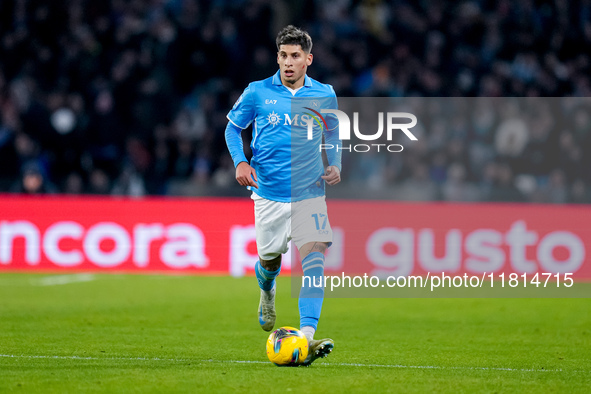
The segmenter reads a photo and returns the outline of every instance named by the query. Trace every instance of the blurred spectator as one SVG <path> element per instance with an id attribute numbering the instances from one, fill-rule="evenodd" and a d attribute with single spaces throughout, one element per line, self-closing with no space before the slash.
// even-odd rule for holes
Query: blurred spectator
<path id="1" fill-rule="evenodd" d="M 455 201 L 474 202 L 480 200 L 480 195 L 476 186 L 466 181 L 467 176 L 465 167 L 460 163 L 453 163 L 448 170 L 448 175 L 446 181 L 442 187 L 442 191 L 443 199 L 447 201 Z"/>
<path id="2" fill-rule="evenodd" d="M 94 168 L 89 175 L 89 179 L 87 192 L 90 194 L 103 195 L 107 195 L 111 193 L 111 181 L 108 176 L 104 171 L 99 168 Z"/>
<path id="3" fill-rule="evenodd" d="M 214 172 L 212 176 L 212 182 L 214 186 L 225 188 L 233 186 L 233 184 L 236 180 L 235 179 L 235 169 L 232 161 L 230 156 L 224 156 L 221 161 L 220 165 Z"/>
<path id="4" fill-rule="evenodd" d="M 141 197 L 146 196 L 147 192 L 143 177 L 136 171 L 131 167 L 126 167 L 117 179 L 116 179 L 112 190 L 112 194 L 116 195 L 134 197 Z"/>
<path id="5" fill-rule="evenodd" d="M 68 174 L 61 189 L 63 193 L 79 195 L 84 193 L 84 182 L 82 177 L 79 173 L 75 172 L 70 172 L 72 173 Z"/>
<path id="6" fill-rule="evenodd" d="M 193 173 L 196 159 L 195 153 L 195 149 L 193 145 L 190 140 L 184 139 L 178 139 L 176 147 L 176 153 L 174 161 L 172 167 L 172 177 L 179 179 L 187 179 L 191 177 Z"/>
<path id="7" fill-rule="evenodd" d="M 413 169 L 411 177 L 403 182 L 397 190 L 397 194 L 396 195 L 399 199 L 409 201 L 431 201 L 440 199 L 439 192 L 437 185 L 434 181 L 429 178 L 428 168 L 426 164 L 419 164 Z"/>
<path id="8" fill-rule="evenodd" d="M 517 158 L 522 154 L 529 140 L 529 130 L 525 121 L 520 115 L 520 110 L 517 101 L 510 101 L 504 106 L 502 115 L 503 119 L 499 125 L 495 133 L 495 145 L 497 153 L 502 157 L 509 158 Z"/>
<path id="9" fill-rule="evenodd" d="M 582 204 L 587 203 L 591 203 L 591 191 L 585 184 L 582 180 L 578 179 L 572 184 L 569 197 L 569 202 L 574 203 Z"/>
<path id="10" fill-rule="evenodd" d="M 569 202 L 569 193 L 564 172 L 559 169 L 554 169 L 547 178 L 544 178 L 543 183 L 531 196 L 530 200 L 534 202 L 562 204 Z"/>
<path id="11" fill-rule="evenodd" d="M 487 201 L 496 202 L 521 202 L 525 201 L 525 197 L 514 184 L 514 176 L 513 171 L 507 163 L 498 163 L 493 174 L 493 182 L 486 199 Z"/>
<path id="12" fill-rule="evenodd" d="M 11 189 L 11 192 L 17 193 L 34 195 L 37 194 L 50 194 L 57 193 L 57 189 L 46 177 L 43 173 L 43 170 L 35 163 L 26 163 L 23 167 L 22 174 L 19 180 L 15 183 Z"/>

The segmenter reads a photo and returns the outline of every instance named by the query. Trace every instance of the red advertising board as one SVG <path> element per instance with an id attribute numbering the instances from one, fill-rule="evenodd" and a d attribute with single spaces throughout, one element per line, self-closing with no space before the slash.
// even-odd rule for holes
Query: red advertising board
<path id="1" fill-rule="evenodd" d="M 0 200 L 0 270 L 169 272 L 242 275 L 249 272 L 256 261 L 253 204 L 250 199 L 139 199 L 2 196 Z M 591 248 L 591 207 L 511 204 L 484 204 L 410 203 L 332 200 L 328 202 L 330 219 L 334 233 L 334 243 L 327 254 L 326 272 L 366 273 L 374 275 L 421 275 L 438 272 L 458 273 L 505 272 L 569 272 L 576 278 L 591 279 L 591 266 L 588 255 Z M 286 256 L 284 270 L 289 270 L 290 256 Z"/>
<path id="2" fill-rule="evenodd" d="M 342 257 L 334 261 L 329 256 L 326 262 L 339 271 L 355 273 L 366 273 L 379 276 L 394 275 L 424 275 L 428 273 L 462 273 L 475 274 L 496 272 L 537 273 L 572 273 L 575 278 L 591 278 L 591 265 L 588 251 L 591 251 L 591 206 L 570 206 L 521 204 L 464 204 L 434 203 L 422 204 L 383 202 L 331 202 L 329 213 L 333 226 L 343 228 Z"/>
<path id="3" fill-rule="evenodd" d="M 241 237 L 241 233 L 251 228 L 254 218 L 251 205 L 248 200 L 168 199 L 130 199 L 46 197 L 42 198 L 0 197 L 0 269 L 23 270 L 81 270 L 104 271 L 179 271 L 197 273 L 229 273 L 230 250 L 239 247 L 256 256 L 254 237 Z M 247 243 L 231 248 L 230 231 Z"/>

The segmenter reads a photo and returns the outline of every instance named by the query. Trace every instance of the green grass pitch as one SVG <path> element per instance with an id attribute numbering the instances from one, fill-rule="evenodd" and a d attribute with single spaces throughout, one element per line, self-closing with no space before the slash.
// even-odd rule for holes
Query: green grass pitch
<path id="1" fill-rule="evenodd" d="M 141 275 L 95 275 L 1 274 L 0 279 L 0 393 L 169 392 L 420 392 L 588 392 L 591 385 L 591 300 L 585 299 L 326 299 L 317 336 L 331 336 L 336 342 L 334 353 L 306 368 L 278 368 L 267 361 L 265 350 L 266 333 L 259 328 L 256 316 L 258 289 L 254 278 Z M 289 276 L 278 279 L 278 325 L 298 325 L 297 299 L 291 298 Z"/>

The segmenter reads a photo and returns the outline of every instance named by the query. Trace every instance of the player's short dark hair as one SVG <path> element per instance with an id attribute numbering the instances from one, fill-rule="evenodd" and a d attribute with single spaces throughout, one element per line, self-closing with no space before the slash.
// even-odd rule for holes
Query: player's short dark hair
<path id="1" fill-rule="evenodd" d="M 276 41 L 277 48 L 279 51 L 280 45 L 300 45 L 303 51 L 309 54 L 312 48 L 312 40 L 309 34 L 305 31 L 292 25 L 288 25 L 279 32 L 277 36 Z"/>

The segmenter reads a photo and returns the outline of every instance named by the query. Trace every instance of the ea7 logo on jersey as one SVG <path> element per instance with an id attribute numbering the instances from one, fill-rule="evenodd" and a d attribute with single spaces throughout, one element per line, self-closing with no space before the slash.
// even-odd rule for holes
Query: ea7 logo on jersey
<path id="1" fill-rule="evenodd" d="M 277 102 L 277 100 L 266 99 L 265 102 L 265 104 L 276 104 Z"/>

